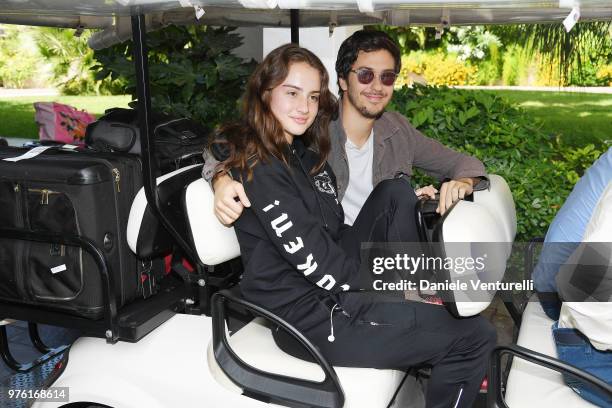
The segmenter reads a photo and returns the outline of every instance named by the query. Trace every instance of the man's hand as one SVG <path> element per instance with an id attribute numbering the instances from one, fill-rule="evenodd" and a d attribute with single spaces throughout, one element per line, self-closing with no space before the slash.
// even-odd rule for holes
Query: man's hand
<path id="1" fill-rule="evenodd" d="M 453 180 L 443 183 L 440 189 L 440 195 L 438 208 L 435 211 L 442 215 L 451 207 L 453 203 L 472 193 L 474 181 L 472 178 L 460 178 L 462 179 Z"/>
<path id="2" fill-rule="evenodd" d="M 435 196 L 438 191 L 433 185 L 427 185 L 429 186 L 422 187 L 415 190 L 415 193 L 417 197 L 427 196 L 430 199 L 435 199 Z"/>
<path id="3" fill-rule="evenodd" d="M 225 225 L 230 225 L 238 219 L 245 207 L 250 207 L 251 204 L 247 197 L 242 184 L 233 180 L 227 175 L 218 175 L 213 181 L 213 188 L 215 192 L 214 199 L 214 213 L 221 223 Z"/>

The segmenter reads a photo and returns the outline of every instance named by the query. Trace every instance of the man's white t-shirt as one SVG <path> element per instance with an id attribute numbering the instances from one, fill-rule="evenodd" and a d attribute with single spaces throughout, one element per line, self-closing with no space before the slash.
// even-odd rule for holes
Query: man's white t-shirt
<path id="1" fill-rule="evenodd" d="M 353 224 L 361 208 L 373 189 L 373 174 L 372 170 L 373 162 L 373 142 L 374 138 L 372 130 L 366 142 L 359 148 L 347 138 L 345 146 L 346 150 L 349 168 L 349 180 L 347 188 L 342 200 L 342 204 L 345 215 L 345 223 L 349 225 Z"/>

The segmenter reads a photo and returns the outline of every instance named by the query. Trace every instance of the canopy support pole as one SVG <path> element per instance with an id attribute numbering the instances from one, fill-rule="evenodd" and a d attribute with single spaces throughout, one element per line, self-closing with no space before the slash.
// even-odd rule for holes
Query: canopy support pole
<path id="1" fill-rule="evenodd" d="M 133 52 L 137 93 L 138 112 L 143 172 L 143 186 L 149 207 L 167 231 L 181 248 L 188 259 L 195 264 L 197 260 L 191 247 L 177 231 L 165 215 L 161 209 L 156 183 L 157 165 L 155 158 L 155 147 L 151 133 L 152 123 L 152 117 L 151 98 L 149 84 L 148 57 L 148 51 L 146 43 L 146 33 L 145 16 L 143 14 L 131 16 L 132 36 L 134 44 Z"/>
<path id="2" fill-rule="evenodd" d="M 291 43 L 293 43 L 299 45 L 299 10 L 297 9 L 290 9 L 290 14 L 291 36 Z"/>

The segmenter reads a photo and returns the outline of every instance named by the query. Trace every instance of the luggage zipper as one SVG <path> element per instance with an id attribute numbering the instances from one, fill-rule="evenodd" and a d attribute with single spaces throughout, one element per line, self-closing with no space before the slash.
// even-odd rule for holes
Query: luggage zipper
<path id="1" fill-rule="evenodd" d="M 48 205 L 49 201 L 49 196 L 52 194 L 60 194 L 60 192 L 55 191 L 47 189 L 36 189 L 28 188 L 28 192 L 40 193 L 41 195 L 40 205 Z"/>
<path id="2" fill-rule="evenodd" d="M 121 225 L 120 215 L 122 207 L 121 195 L 114 194 L 115 207 L 117 214 L 115 221 L 115 226 L 117 235 L 119 262 L 119 270 L 121 271 L 125 266 L 123 261 L 124 253 L 121 244 L 123 241 L 123 231 Z M 95 157 L 109 167 L 114 180 L 116 193 L 120 193 L 120 185 L 121 177 L 119 169 L 106 157 L 120 158 L 112 153 L 107 156 L 102 155 Z M 122 305 L 125 301 L 125 291 L 123 279 L 119 279 L 120 302 Z M 133 266 L 137 267 L 137 263 Z"/>
<path id="3" fill-rule="evenodd" d="M 29 300 L 25 286 L 25 276 L 24 272 L 25 266 L 24 264 L 27 258 L 26 253 L 26 245 L 30 245 L 30 243 L 22 240 L 18 241 L 21 245 L 16 246 L 17 253 L 15 254 L 18 260 L 17 265 L 17 269 L 15 272 L 15 281 L 18 293 L 22 298 Z M 19 228 L 27 229 L 26 220 L 21 187 L 19 183 L 15 182 L 14 189 L 16 196 L 17 215 L 16 226 Z"/>
<path id="4" fill-rule="evenodd" d="M 111 170 L 114 177 L 115 184 L 117 192 L 120 192 L 120 173 L 118 169 L 116 168 L 112 168 L 112 170 Z"/>

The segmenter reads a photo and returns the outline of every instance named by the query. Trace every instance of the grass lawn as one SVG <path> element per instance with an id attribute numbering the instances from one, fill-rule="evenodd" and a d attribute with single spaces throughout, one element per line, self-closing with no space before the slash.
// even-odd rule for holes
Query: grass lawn
<path id="1" fill-rule="evenodd" d="M 132 98 L 128 95 L 122 95 L 118 96 L 43 96 L 0 98 L 0 136 L 7 137 L 38 139 L 38 127 L 34 120 L 34 112 L 33 102 L 50 101 L 54 101 L 70 105 L 79 109 L 83 109 L 93 114 L 97 117 L 103 114 L 106 109 L 113 107 L 128 107 L 127 105 Z"/>
<path id="2" fill-rule="evenodd" d="M 527 91 L 495 90 L 482 92 L 493 92 L 502 96 L 521 107 L 529 114 L 542 121 L 544 131 L 554 134 L 561 134 L 565 142 L 572 146 L 582 146 L 595 141 L 612 140 L 612 94 L 603 94 Z M 121 96 L 68 96 L 0 98 L 0 136 L 38 139 L 38 129 L 34 119 L 34 110 L 32 103 L 36 101 L 56 101 L 84 109 L 97 116 L 101 115 L 105 109 L 112 107 L 126 107 L 131 97 L 125 95 Z"/>
<path id="3" fill-rule="evenodd" d="M 544 131 L 553 134 L 561 134 L 564 141 L 571 146 L 583 146 L 589 143 L 608 140 L 612 141 L 612 94 L 571 93 L 563 92 L 520 91 L 497 90 L 492 92 L 505 98 L 521 107 L 528 113 L 542 121 Z"/>

